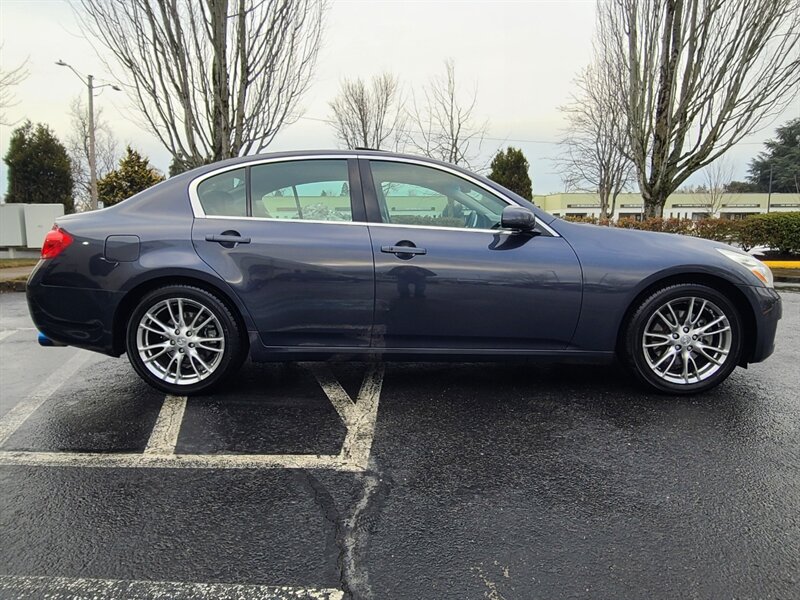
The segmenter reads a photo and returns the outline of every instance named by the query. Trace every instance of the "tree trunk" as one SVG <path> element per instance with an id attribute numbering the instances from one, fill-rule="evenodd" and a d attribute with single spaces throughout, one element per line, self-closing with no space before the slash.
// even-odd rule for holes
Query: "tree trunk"
<path id="1" fill-rule="evenodd" d="M 600 203 L 600 219 L 604 219 L 608 218 L 609 214 L 609 202 L 610 190 L 604 186 L 601 186 L 598 191 L 599 191 Z"/>
<path id="2" fill-rule="evenodd" d="M 663 187 L 658 187 L 651 189 L 642 189 L 643 206 L 644 204 L 643 213 L 645 218 L 662 217 L 665 204 L 669 194 Z"/>
<path id="3" fill-rule="evenodd" d="M 227 26 L 228 0 L 210 0 L 209 4 L 211 21 L 210 25 L 213 51 L 212 79 L 213 93 L 213 108 L 211 128 L 212 134 L 212 149 L 214 161 L 231 157 L 230 148 L 230 134 L 228 118 L 229 112 L 229 93 L 227 47 Z"/>

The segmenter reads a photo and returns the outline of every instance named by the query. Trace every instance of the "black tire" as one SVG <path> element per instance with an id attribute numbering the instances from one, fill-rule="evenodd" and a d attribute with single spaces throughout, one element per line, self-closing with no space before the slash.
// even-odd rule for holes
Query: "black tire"
<path id="1" fill-rule="evenodd" d="M 136 373 L 151 386 L 168 394 L 186 396 L 210 391 L 216 385 L 237 371 L 246 358 L 246 342 L 234 316 L 226 305 L 213 294 L 203 289 L 187 285 L 170 285 L 153 290 L 144 296 L 131 314 L 127 325 L 126 348 L 129 359 Z M 183 328 L 163 333 L 161 328 L 148 318 L 144 322 L 153 329 L 139 330 L 147 311 L 162 311 L 155 315 L 161 322 L 174 327 L 176 323 L 167 319 L 174 314 L 177 300 L 181 299 L 180 306 L 186 306 L 187 320 L 200 313 L 197 320 L 204 321 L 208 316 L 213 315 L 212 322 L 201 331 L 192 331 L 188 322 Z M 182 355 L 175 370 L 186 374 L 186 381 L 179 384 L 177 374 L 171 382 L 164 363 L 174 358 L 179 350 Z M 159 350 L 149 350 L 150 346 L 138 345 L 148 335 L 150 343 L 154 339 L 164 346 L 165 353 Z M 208 335 L 209 330 L 213 336 L 194 342 L 199 334 Z M 153 352 L 147 359 L 142 357 L 142 352 Z M 145 360 L 153 366 L 153 370 L 145 364 Z M 189 363 L 182 363 L 184 356 Z M 195 360 L 188 358 L 191 352 Z M 180 335 L 171 335 L 180 330 Z M 158 373 L 162 368 L 166 373 Z"/>
<path id="2" fill-rule="evenodd" d="M 718 290 L 704 285 L 687 283 L 671 285 L 655 291 L 647 297 L 637 306 L 627 324 L 620 349 L 621 358 L 643 384 L 657 391 L 673 395 L 686 395 L 702 393 L 716 386 L 726 379 L 739 363 L 742 347 L 742 320 L 734 304 Z M 710 322 L 725 317 L 720 323 L 709 327 Z M 694 324 L 690 321 L 697 312 L 701 312 Z M 645 331 L 649 344 L 656 347 L 645 347 Z M 678 362 L 678 366 L 666 367 L 671 361 Z M 661 317 L 656 313 L 663 310 Z M 695 375 L 691 375 L 693 365 Z M 682 305 L 686 309 L 681 313 Z"/>

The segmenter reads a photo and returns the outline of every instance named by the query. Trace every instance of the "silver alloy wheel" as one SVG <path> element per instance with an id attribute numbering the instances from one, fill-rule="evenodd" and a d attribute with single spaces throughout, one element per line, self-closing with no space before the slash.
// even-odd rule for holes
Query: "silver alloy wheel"
<path id="1" fill-rule="evenodd" d="M 139 356 L 147 369 L 160 380 L 179 385 L 190 385 L 201 381 L 212 375 L 221 362 L 225 348 L 225 341 L 220 321 L 209 308 L 197 301 L 186 298 L 170 298 L 154 304 L 141 318 L 137 328 L 136 345 Z"/>
<path id="2" fill-rule="evenodd" d="M 660 378 L 671 383 L 686 385 L 698 383 L 711 377 L 721 368 L 730 352 L 733 338 L 730 321 L 723 311 L 711 301 L 704 298 L 689 296 L 670 300 L 653 312 L 646 324 L 642 339 L 642 349 L 648 366 Z"/>

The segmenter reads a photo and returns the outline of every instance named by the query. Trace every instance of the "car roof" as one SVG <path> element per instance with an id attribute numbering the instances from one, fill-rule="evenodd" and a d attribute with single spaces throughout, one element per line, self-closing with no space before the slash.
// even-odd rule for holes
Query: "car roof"
<path id="1" fill-rule="evenodd" d="M 187 171 L 180 175 L 187 175 L 191 173 L 191 178 L 229 166 L 254 162 L 261 160 L 323 155 L 328 156 L 384 158 L 389 157 L 403 158 L 455 169 L 474 176 L 477 174 L 465 168 L 425 156 L 380 150 L 356 149 L 318 149 L 316 150 L 306 150 L 284 151 L 249 155 L 222 160 Z"/>

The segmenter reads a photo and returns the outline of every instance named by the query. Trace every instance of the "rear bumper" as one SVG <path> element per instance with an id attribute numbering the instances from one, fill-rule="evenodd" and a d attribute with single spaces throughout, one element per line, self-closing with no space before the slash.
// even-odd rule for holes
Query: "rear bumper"
<path id="1" fill-rule="evenodd" d="M 38 330 L 54 342 L 86 349 L 114 356 L 118 356 L 113 347 L 113 315 L 119 300 L 119 294 L 103 290 L 58 286 L 43 285 L 37 282 L 35 272 L 28 283 L 26 291 L 28 306 L 33 321 Z"/>
<path id="2" fill-rule="evenodd" d="M 750 354 L 746 361 L 748 363 L 754 363 L 763 361 L 773 353 L 775 346 L 775 340 L 778 322 L 782 316 L 782 304 L 780 295 L 774 289 L 761 286 L 743 286 L 739 288 L 747 295 L 752 307 L 755 320 L 755 338 L 752 345 Z"/>

